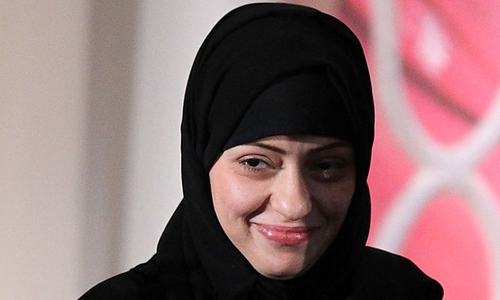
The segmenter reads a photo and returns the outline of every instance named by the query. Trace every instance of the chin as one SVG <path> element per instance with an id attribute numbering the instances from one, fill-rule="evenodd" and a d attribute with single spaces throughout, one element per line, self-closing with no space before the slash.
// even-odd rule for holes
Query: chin
<path id="1" fill-rule="evenodd" d="M 275 274 L 276 273 L 270 274 L 260 274 L 268 278 L 278 280 L 286 280 L 295 278 L 302 274 L 303 273 L 293 273 L 283 272 L 285 273 L 281 273 Z"/>
<path id="2" fill-rule="evenodd" d="M 305 266 L 303 261 L 298 260 L 290 263 L 286 263 L 280 264 L 275 262 L 271 263 L 265 263 L 263 268 L 259 268 L 258 266 L 254 266 L 257 272 L 258 272 L 265 277 L 272 279 L 283 280 L 291 279 L 299 276 L 309 269 Z"/>

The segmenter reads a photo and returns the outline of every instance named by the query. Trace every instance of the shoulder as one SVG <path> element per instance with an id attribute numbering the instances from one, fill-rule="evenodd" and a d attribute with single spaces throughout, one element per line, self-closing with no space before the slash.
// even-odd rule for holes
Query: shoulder
<path id="1" fill-rule="evenodd" d="M 98 284 L 92 288 L 79 298 L 81 300 L 88 300 L 111 299 L 141 299 L 137 296 L 140 283 L 136 281 L 130 273 L 130 271 L 118 275 L 108 279 Z"/>
<path id="2" fill-rule="evenodd" d="M 95 300 L 114 299 L 127 300 L 150 299 L 154 299 L 158 297 L 160 293 L 159 285 L 157 280 L 142 270 L 142 265 L 140 265 L 128 271 L 110 278 L 96 285 L 79 298 L 79 300 Z"/>
<path id="3" fill-rule="evenodd" d="M 358 295 L 362 295 L 371 299 L 383 298 L 384 299 L 442 299 L 443 295 L 443 290 L 440 284 L 436 281 L 428 276 L 411 261 L 401 256 L 378 249 L 366 247 L 361 258 L 357 269 L 355 273 L 354 288 Z"/>

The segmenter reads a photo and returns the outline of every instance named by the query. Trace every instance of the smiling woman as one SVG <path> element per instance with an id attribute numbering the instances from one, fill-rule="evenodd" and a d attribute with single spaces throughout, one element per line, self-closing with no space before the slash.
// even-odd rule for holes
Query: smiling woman
<path id="1" fill-rule="evenodd" d="M 273 136 L 226 150 L 213 166 L 209 174 L 214 206 L 217 217 L 225 233 L 235 246 L 259 273 L 269 278 L 284 279 L 296 277 L 305 272 L 316 262 L 338 233 L 345 217 L 355 188 L 355 173 L 351 146 L 344 141 L 329 137 L 307 136 Z"/>
<path id="2" fill-rule="evenodd" d="M 215 27 L 202 45 L 192 68 L 185 96 L 182 126 L 182 175 L 184 198 L 168 224 L 160 240 L 157 252 L 150 261 L 100 284 L 84 295 L 82 299 L 438 299 L 442 297 L 442 288 L 407 259 L 365 246 L 370 222 L 370 198 L 366 181 L 369 169 L 374 126 L 373 103 L 370 80 L 363 52 L 357 38 L 344 24 L 332 17 L 307 7 L 284 4 L 253 4 L 238 8 L 225 16 Z"/>

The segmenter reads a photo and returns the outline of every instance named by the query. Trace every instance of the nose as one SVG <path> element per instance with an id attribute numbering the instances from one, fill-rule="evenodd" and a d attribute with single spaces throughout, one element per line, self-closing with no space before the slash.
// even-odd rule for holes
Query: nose
<path id="1" fill-rule="evenodd" d="M 312 201 L 311 194 L 306 181 L 299 168 L 291 168 L 281 170 L 274 183 L 273 184 L 273 191 L 270 200 L 271 207 L 289 221 L 294 221 L 302 219 L 310 213 L 312 209 Z"/>

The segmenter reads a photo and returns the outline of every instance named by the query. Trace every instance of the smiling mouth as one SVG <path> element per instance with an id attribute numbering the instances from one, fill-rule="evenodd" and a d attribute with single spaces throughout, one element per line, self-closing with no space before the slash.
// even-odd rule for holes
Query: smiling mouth
<path id="1" fill-rule="evenodd" d="M 280 244 L 287 245 L 296 245 L 309 241 L 311 233 L 314 229 L 313 227 L 305 227 L 301 226 L 297 227 L 285 226 L 262 224 L 253 223 L 259 233 L 269 240 Z"/>

